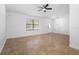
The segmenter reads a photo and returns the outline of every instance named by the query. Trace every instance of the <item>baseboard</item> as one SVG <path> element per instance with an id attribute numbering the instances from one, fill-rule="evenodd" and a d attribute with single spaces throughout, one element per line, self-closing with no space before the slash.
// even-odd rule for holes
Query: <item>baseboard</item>
<path id="1" fill-rule="evenodd" d="M 2 40 L 3 43 L 1 44 L 0 53 L 0 55 L 2 51 L 6 41 L 6 38 L 3 42 Z"/>
<path id="2" fill-rule="evenodd" d="M 69 33 L 65 33 L 55 32 L 51 32 L 54 33 L 65 35 L 69 35 Z"/>
<path id="3" fill-rule="evenodd" d="M 50 33 L 40 33 L 42 34 L 37 34 L 26 36 L 20 36 L 16 37 L 6 38 L 9 39 L 21 39 L 22 37 L 22 39 L 27 37 L 36 36 L 41 35 L 48 34 Z"/>
<path id="4" fill-rule="evenodd" d="M 70 35 L 59 33 L 41 33 L 43 34 L 38 34 L 26 36 L 21 36 L 17 37 L 7 38 L 8 39 L 20 39 L 23 38 L 21 39 L 29 37 L 42 35 L 49 34 L 58 34 L 65 35 L 69 36 Z"/>
<path id="5" fill-rule="evenodd" d="M 69 46 L 74 49 L 79 50 L 79 47 L 77 46 L 76 46 L 70 44 Z"/>

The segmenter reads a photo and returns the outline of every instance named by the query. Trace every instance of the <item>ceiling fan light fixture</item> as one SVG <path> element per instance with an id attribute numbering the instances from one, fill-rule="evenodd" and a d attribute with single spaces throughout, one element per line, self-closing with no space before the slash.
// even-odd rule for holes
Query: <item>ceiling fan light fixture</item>
<path id="1" fill-rule="evenodd" d="M 44 9 L 46 8 L 42 9 L 44 11 L 47 9 Z"/>
<path id="2" fill-rule="evenodd" d="M 45 4 L 47 5 L 43 5 L 43 8 L 42 6 L 40 11 L 46 12 L 48 10 L 52 10 L 52 8 L 48 8 L 49 4 Z"/>

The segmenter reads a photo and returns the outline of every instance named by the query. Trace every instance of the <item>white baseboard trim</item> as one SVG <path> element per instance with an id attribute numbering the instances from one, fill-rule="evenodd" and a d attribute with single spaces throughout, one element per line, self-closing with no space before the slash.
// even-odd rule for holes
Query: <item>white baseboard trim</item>
<path id="1" fill-rule="evenodd" d="M 45 33 L 41 33 L 29 35 L 22 35 L 18 36 L 8 37 L 6 38 L 9 39 L 19 38 L 31 36 L 39 35 L 51 33 L 49 32 Z"/>
<path id="2" fill-rule="evenodd" d="M 79 46 L 75 46 L 70 44 L 69 46 L 74 49 L 79 50 Z"/>
<path id="3" fill-rule="evenodd" d="M 2 42 L 0 50 L 0 54 L 1 53 L 5 44 L 6 40 L 6 39 L 3 41 Z"/>

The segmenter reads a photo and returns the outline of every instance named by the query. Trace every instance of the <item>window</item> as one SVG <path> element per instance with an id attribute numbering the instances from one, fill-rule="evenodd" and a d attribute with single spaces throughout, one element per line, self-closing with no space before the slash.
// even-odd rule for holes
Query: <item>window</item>
<path id="1" fill-rule="evenodd" d="M 37 20 L 29 20 L 26 24 L 26 29 L 27 31 L 38 30 L 39 28 L 39 21 Z"/>

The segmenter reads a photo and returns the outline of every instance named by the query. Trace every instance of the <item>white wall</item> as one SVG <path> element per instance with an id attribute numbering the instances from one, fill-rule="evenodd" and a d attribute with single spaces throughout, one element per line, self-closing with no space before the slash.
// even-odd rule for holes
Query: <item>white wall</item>
<path id="1" fill-rule="evenodd" d="M 79 4 L 74 4 L 70 5 L 70 47 L 74 48 L 79 50 Z"/>
<path id="2" fill-rule="evenodd" d="M 17 13 L 13 12 L 7 12 L 7 38 L 12 38 L 26 36 L 40 34 L 49 33 L 50 32 L 49 29 L 49 25 L 48 25 L 50 21 L 51 20 L 43 18 L 32 16 L 25 15 L 15 12 Z M 39 20 L 39 26 L 40 30 L 30 31 L 26 31 L 26 22 L 31 19 L 35 19 Z"/>
<path id="3" fill-rule="evenodd" d="M 48 19 L 50 18 L 46 19 L 48 18 L 44 19 L 46 18 L 32 16 L 26 15 L 20 13 L 14 12 L 7 12 L 7 38 L 10 38 L 19 37 L 32 35 L 41 34 L 52 32 L 53 34 L 53 32 L 58 33 L 65 34 L 69 34 L 69 15 L 66 15 L 58 19 Z M 39 26 L 40 30 L 36 31 L 38 30 L 34 31 L 26 31 L 26 23 L 28 20 L 32 20 L 30 19 L 35 19 L 39 20 L 40 28 Z"/>
<path id="4" fill-rule="evenodd" d="M 65 34 L 69 34 L 69 15 L 68 14 L 64 16 L 56 19 L 54 19 L 53 24 L 54 22 L 53 26 L 54 24 L 53 32 L 58 33 Z"/>
<path id="5" fill-rule="evenodd" d="M 5 5 L 0 5 L 0 53 L 2 49 L 6 40 L 6 32 L 5 34 L 6 30 L 5 31 L 6 27 L 5 28 L 6 23 L 5 16 L 6 16 L 5 13 Z"/>

